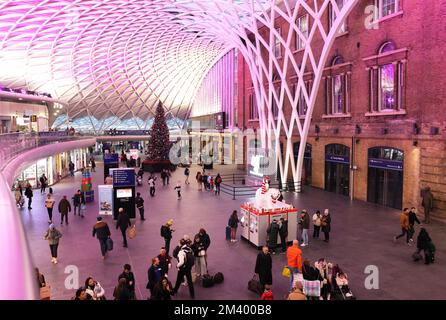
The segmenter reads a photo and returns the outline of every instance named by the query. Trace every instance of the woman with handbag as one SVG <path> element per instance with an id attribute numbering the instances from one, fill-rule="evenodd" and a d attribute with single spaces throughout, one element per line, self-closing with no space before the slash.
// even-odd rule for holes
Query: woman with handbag
<path id="1" fill-rule="evenodd" d="M 198 277 L 204 276 L 204 275 L 208 274 L 208 272 L 206 262 L 206 251 L 205 246 L 202 241 L 198 233 L 194 238 L 194 242 L 191 248 L 192 248 L 195 258 L 195 271 Z"/>

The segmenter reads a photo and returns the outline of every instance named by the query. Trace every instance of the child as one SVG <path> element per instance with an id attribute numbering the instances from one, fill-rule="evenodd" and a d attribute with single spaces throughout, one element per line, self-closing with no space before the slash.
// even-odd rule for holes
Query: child
<path id="1" fill-rule="evenodd" d="M 265 285 L 265 288 L 263 294 L 261 296 L 261 300 L 274 300 L 272 291 L 271 290 L 271 286 L 269 285 Z"/>
<path id="2" fill-rule="evenodd" d="M 178 199 L 179 201 L 181 198 L 181 184 L 182 183 L 178 182 L 174 189 L 175 190 L 177 191 Z"/>

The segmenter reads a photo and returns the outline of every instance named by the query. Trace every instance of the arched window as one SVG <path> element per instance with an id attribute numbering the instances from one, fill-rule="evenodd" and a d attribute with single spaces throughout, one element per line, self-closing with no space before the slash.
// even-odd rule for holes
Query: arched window
<path id="1" fill-rule="evenodd" d="M 403 103 L 404 81 L 404 66 L 405 61 L 391 61 L 378 64 L 370 69 L 370 79 L 371 85 L 370 98 L 371 112 L 386 112 L 399 111 L 404 109 Z M 388 57 L 393 55 L 397 49 L 393 41 L 385 41 L 378 49 L 378 60 L 382 58 L 382 61 L 389 61 Z"/>

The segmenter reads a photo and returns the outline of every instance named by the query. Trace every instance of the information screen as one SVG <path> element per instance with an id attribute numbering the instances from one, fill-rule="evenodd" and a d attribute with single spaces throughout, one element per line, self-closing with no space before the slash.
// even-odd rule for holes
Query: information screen
<path id="1" fill-rule="evenodd" d="M 132 197 L 132 189 L 130 188 L 128 189 L 118 189 L 116 190 L 117 194 L 117 198 L 127 198 Z"/>

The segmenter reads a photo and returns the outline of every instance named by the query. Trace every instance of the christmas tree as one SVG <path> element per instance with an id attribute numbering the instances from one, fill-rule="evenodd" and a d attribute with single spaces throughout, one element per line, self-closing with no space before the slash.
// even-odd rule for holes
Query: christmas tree
<path id="1" fill-rule="evenodd" d="M 154 122 L 151 129 L 151 136 L 149 141 L 148 160 L 159 161 L 168 160 L 169 158 L 170 145 L 169 136 L 169 130 L 166 122 L 163 105 L 159 101 L 156 111 Z"/>

